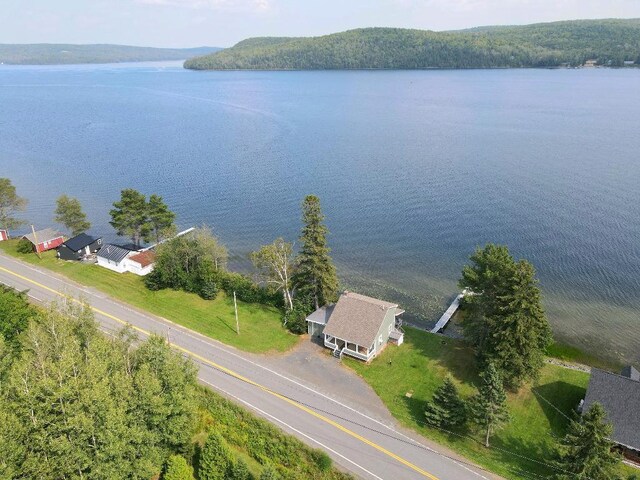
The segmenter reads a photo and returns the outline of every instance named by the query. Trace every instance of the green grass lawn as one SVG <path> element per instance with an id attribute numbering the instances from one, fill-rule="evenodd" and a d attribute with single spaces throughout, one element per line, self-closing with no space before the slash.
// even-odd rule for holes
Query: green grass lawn
<path id="1" fill-rule="evenodd" d="M 295 345 L 299 338 L 282 327 L 280 312 L 275 308 L 261 305 L 238 302 L 238 314 L 241 334 L 236 334 L 233 300 L 220 293 L 215 300 L 204 300 L 197 295 L 174 290 L 150 291 L 144 286 L 143 278 L 130 273 L 120 274 L 92 264 L 58 260 L 55 256 L 55 251 L 44 252 L 41 260 L 34 254 L 21 254 L 16 251 L 17 240 L 0 242 L 0 248 L 7 254 L 32 264 L 61 274 L 83 285 L 93 287 L 117 299 L 136 307 L 160 316 L 215 339 L 243 350 L 258 353 L 273 351 L 284 351 Z"/>
<path id="2" fill-rule="evenodd" d="M 507 478 L 514 479 L 526 479 L 550 475 L 554 471 L 543 464 L 554 460 L 556 439 L 564 435 L 568 421 L 563 415 L 571 417 L 573 410 L 584 396 L 589 374 L 550 365 L 544 367 L 539 380 L 535 384 L 523 387 L 518 394 L 509 394 L 510 423 L 492 438 L 492 449 L 486 449 L 480 442 L 482 435 L 475 431 L 457 432 L 475 439 L 435 430 L 424 425 L 424 405 L 449 372 L 455 378 L 464 397 L 475 393 L 474 383 L 477 379 L 473 352 L 463 342 L 414 329 L 406 328 L 405 343 L 399 347 L 391 345 L 369 365 L 350 359 L 344 361 L 369 383 L 394 415 L 401 423 L 418 431 L 426 437 L 449 446 L 454 450 L 484 467 Z M 406 396 L 407 392 L 411 392 L 411 399 Z"/>

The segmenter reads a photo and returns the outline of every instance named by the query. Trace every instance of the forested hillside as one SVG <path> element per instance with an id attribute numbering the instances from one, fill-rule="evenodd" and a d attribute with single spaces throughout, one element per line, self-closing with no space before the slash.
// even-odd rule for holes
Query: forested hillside
<path id="1" fill-rule="evenodd" d="M 108 63 L 150 61 L 181 60 L 200 55 L 206 55 L 221 49 L 214 47 L 204 47 L 180 49 L 155 48 L 105 44 L 97 45 L 53 44 L 0 44 L 0 63 L 11 64 L 70 64 L 93 63 Z"/>
<path id="2" fill-rule="evenodd" d="M 252 38 L 238 43 L 232 48 L 186 61 L 185 68 L 194 69 L 407 69 L 434 68 L 492 68 L 553 67 L 565 64 L 575 66 L 581 65 L 592 58 L 602 65 L 621 66 L 628 60 L 640 62 L 640 19 L 610 20 L 583 20 L 537 24 L 522 26 L 482 27 L 466 30 L 442 32 L 389 28 L 374 28 L 360 29 L 318 37 L 300 38 Z"/>

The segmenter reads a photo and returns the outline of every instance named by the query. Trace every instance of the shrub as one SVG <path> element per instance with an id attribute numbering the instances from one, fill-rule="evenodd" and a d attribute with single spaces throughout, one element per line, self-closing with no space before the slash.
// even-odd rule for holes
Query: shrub
<path id="1" fill-rule="evenodd" d="M 283 314 L 283 325 L 293 333 L 298 334 L 305 333 L 307 328 L 306 321 L 307 316 L 313 311 L 313 308 L 305 302 L 299 299 L 294 299 L 293 305 L 293 309 L 289 311 L 285 311 Z"/>
<path id="2" fill-rule="evenodd" d="M 164 472 L 162 476 L 162 480 L 193 480 L 193 469 L 181 455 L 172 455 L 167 460 Z"/>
<path id="3" fill-rule="evenodd" d="M 18 242 L 17 249 L 18 252 L 24 254 L 32 253 L 34 251 L 34 247 L 32 243 L 25 239 L 23 239 Z"/>
<path id="4" fill-rule="evenodd" d="M 259 478 L 259 480 L 280 480 L 281 477 L 273 467 L 269 465 L 263 471 Z"/>
<path id="5" fill-rule="evenodd" d="M 327 471 L 331 468 L 332 464 L 332 460 L 324 451 L 316 449 L 311 452 L 311 456 L 314 462 L 321 471 Z"/>
<path id="6" fill-rule="evenodd" d="M 199 294 L 203 299 L 207 300 L 211 300 L 216 298 L 218 292 L 218 288 L 214 276 L 209 276 L 202 279 L 200 286 Z"/>

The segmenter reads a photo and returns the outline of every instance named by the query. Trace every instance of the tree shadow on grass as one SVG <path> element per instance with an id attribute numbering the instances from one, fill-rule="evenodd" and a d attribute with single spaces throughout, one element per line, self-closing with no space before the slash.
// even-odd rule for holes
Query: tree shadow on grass
<path id="1" fill-rule="evenodd" d="M 475 384 L 477 380 L 477 369 L 475 355 L 472 348 L 463 340 L 450 338 L 439 334 L 433 334 L 408 327 L 405 336 L 405 342 L 417 350 L 429 360 L 447 370 L 454 378 L 463 383 L 470 384 Z"/>
<path id="2" fill-rule="evenodd" d="M 576 408 L 585 395 L 585 389 L 581 387 L 562 381 L 555 381 L 536 386 L 531 389 L 545 415 L 549 423 L 553 435 L 558 438 L 563 437 L 570 420 L 577 417 Z"/>
<path id="3" fill-rule="evenodd" d="M 492 439 L 490 451 L 493 457 L 503 463 L 509 465 L 511 469 L 517 469 L 521 475 L 528 474 L 540 475 L 547 479 L 547 476 L 558 472 L 553 467 L 556 453 L 554 449 L 550 447 L 548 443 L 541 440 L 525 440 L 519 437 L 509 436 L 504 438 L 497 436 Z"/>

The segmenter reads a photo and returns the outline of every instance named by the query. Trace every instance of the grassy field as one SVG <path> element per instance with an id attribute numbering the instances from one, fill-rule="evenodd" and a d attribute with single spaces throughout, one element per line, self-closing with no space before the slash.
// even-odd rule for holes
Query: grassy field
<path id="1" fill-rule="evenodd" d="M 298 337 L 288 332 L 281 324 L 280 312 L 275 308 L 261 305 L 238 302 L 238 313 L 240 328 L 240 335 L 236 334 L 233 301 L 222 293 L 213 301 L 202 300 L 198 295 L 173 290 L 149 291 L 144 285 L 142 277 L 129 273 L 120 274 L 92 264 L 57 260 L 54 251 L 45 252 L 40 260 L 35 254 L 21 254 L 16 251 L 17 241 L 0 241 L 0 249 L 7 254 L 32 264 L 61 274 L 83 285 L 95 288 L 133 306 L 160 316 L 210 337 L 243 350 L 258 353 L 273 351 L 285 351 L 297 343 Z"/>
<path id="2" fill-rule="evenodd" d="M 424 423 L 424 405 L 447 374 L 451 373 L 458 384 L 462 395 L 469 396 L 475 392 L 474 384 L 477 378 L 473 352 L 463 342 L 409 328 L 405 332 L 405 343 L 399 347 L 391 345 L 369 365 L 348 358 L 345 362 L 369 383 L 397 419 L 403 424 L 438 442 L 449 446 L 454 450 L 490 470 L 510 479 L 530 479 L 540 475 L 545 477 L 553 473 L 553 469 L 545 465 L 554 460 L 556 439 L 564 435 L 569 418 L 584 395 L 589 376 L 585 373 L 550 365 L 545 366 L 537 384 L 523 387 L 519 393 L 509 395 L 511 422 L 492 439 L 492 449 L 486 449 L 480 442 L 482 435 L 473 431 L 460 431 L 453 434 L 427 427 Z"/>

